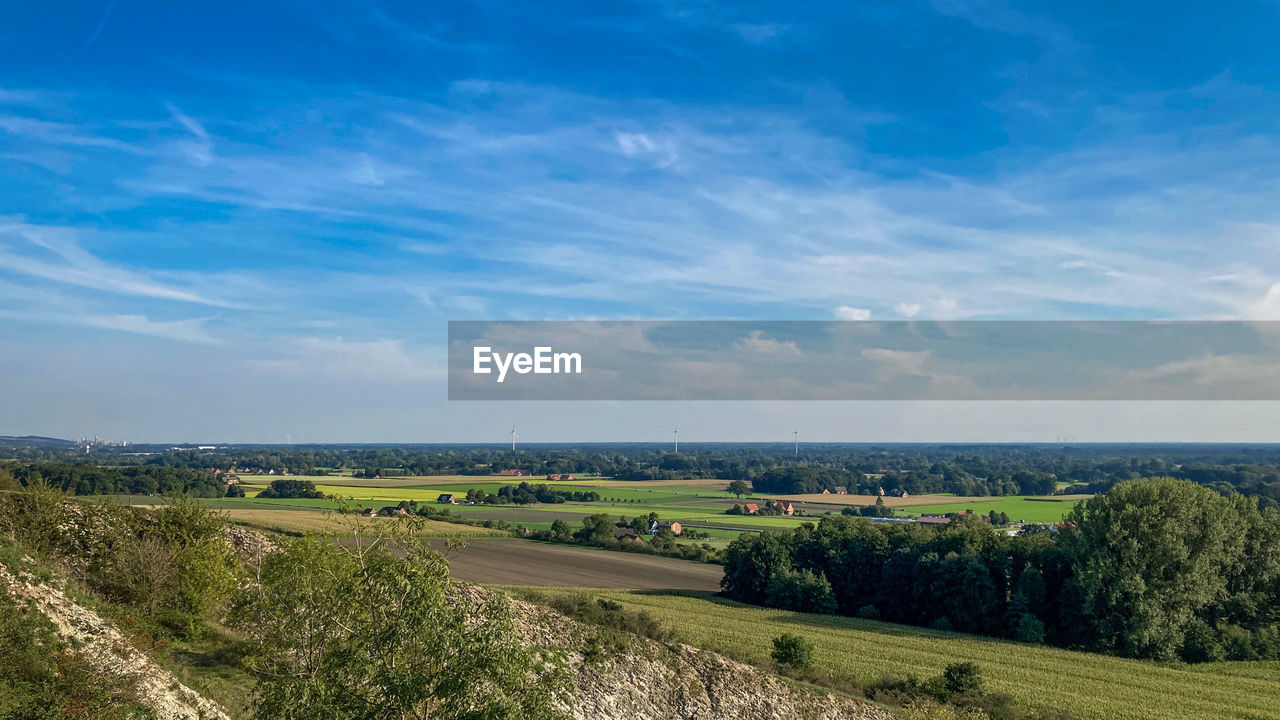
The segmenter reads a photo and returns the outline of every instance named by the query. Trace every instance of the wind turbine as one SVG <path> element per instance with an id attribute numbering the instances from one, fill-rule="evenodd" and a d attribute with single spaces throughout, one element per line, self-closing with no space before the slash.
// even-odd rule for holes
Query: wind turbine
<path id="1" fill-rule="evenodd" d="M 514 424 L 510 432 L 512 443 L 512 451 L 514 452 L 516 448 L 516 442 L 518 435 Z"/>
<path id="2" fill-rule="evenodd" d="M 678 426 L 673 429 L 674 448 L 674 452 L 678 454 Z"/>

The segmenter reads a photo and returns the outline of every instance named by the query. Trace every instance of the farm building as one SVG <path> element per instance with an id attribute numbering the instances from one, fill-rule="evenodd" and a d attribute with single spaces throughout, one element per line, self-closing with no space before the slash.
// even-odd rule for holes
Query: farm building
<path id="1" fill-rule="evenodd" d="M 677 536 L 681 535 L 682 529 L 679 522 L 671 521 L 658 523 L 657 528 L 658 531 L 666 530 L 670 530 L 673 534 Z"/>
<path id="2" fill-rule="evenodd" d="M 359 514 L 365 517 L 371 517 L 375 516 L 377 511 L 373 508 L 369 507 L 371 508 L 366 508 Z"/>
<path id="3" fill-rule="evenodd" d="M 916 519 L 916 523 L 924 525 L 947 525 L 951 522 L 950 518 L 934 516 L 923 516 Z"/>
<path id="4" fill-rule="evenodd" d="M 445 493 L 439 495 L 437 499 L 437 504 L 451 504 L 456 505 L 457 501 L 454 494 L 449 493 Z"/>
<path id="5" fill-rule="evenodd" d="M 834 488 L 834 494 L 841 495 L 847 495 L 848 491 L 846 486 L 838 486 Z"/>
<path id="6" fill-rule="evenodd" d="M 520 469 L 505 469 L 497 473 L 501 476 L 527 476 L 529 473 L 524 470 Z"/>
<path id="7" fill-rule="evenodd" d="M 759 512 L 759 508 L 758 504 L 754 503 L 747 503 L 742 506 L 743 514 L 755 514 Z"/>
<path id="8" fill-rule="evenodd" d="M 794 514 L 794 507 L 792 502 L 788 501 L 777 501 L 771 504 L 776 509 L 783 514 L 789 516 Z"/>
<path id="9" fill-rule="evenodd" d="M 627 539 L 638 540 L 640 539 L 636 531 L 629 527 L 618 527 L 615 531 L 615 540 L 622 540 Z"/>
<path id="10" fill-rule="evenodd" d="M 573 476 L 570 474 L 557 474 L 553 473 L 547 475 L 546 479 L 549 481 L 569 481 L 573 480 Z"/>
<path id="11" fill-rule="evenodd" d="M 821 493 L 821 494 L 825 495 L 829 495 L 832 494 L 830 490 L 825 488 L 824 488 Z"/>

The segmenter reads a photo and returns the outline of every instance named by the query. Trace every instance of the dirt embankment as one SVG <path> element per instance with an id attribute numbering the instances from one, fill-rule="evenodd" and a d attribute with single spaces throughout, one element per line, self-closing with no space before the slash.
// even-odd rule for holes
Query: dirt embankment
<path id="1" fill-rule="evenodd" d="M 53 623 L 60 638 L 77 646 L 83 657 L 105 672 L 125 675 L 135 679 L 143 703 L 154 710 L 158 720 L 229 720 L 228 716 L 215 704 L 184 685 L 166 670 L 130 644 L 124 636 L 95 612 L 76 603 L 59 590 L 30 576 L 16 574 L 0 564 L 0 587 L 17 599 L 29 601 Z"/>
<path id="2" fill-rule="evenodd" d="M 569 707 L 576 720 L 611 720 L 634 717 L 676 720 L 893 720 L 889 712 L 859 700 L 812 690 L 712 652 L 677 643 L 665 645 L 636 636 L 631 651 L 590 661 L 579 652 L 570 652 L 569 663 L 577 687 Z M 570 649 L 583 648 L 594 634 L 594 629 L 541 606 L 515 599 L 509 599 L 517 629 L 529 644 Z M 470 585 L 460 585 L 456 591 L 474 601 L 482 601 L 490 591 Z"/>

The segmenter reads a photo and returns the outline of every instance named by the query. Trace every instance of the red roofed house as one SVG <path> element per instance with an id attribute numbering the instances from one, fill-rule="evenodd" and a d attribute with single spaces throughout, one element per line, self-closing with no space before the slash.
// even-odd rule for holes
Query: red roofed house
<path id="1" fill-rule="evenodd" d="M 682 530 L 679 522 L 671 521 L 659 523 L 658 528 L 660 530 L 670 530 L 673 534 L 677 536 L 681 535 Z"/>
<path id="2" fill-rule="evenodd" d="M 950 525 L 951 519 L 946 517 L 928 516 L 923 516 L 916 519 L 916 523 L 926 525 Z"/>
<path id="3" fill-rule="evenodd" d="M 754 503 L 746 503 L 742 507 L 744 514 L 754 514 L 758 513 L 759 509 L 758 504 Z"/>
<path id="4" fill-rule="evenodd" d="M 793 504 L 789 501 L 778 501 L 773 504 L 782 514 L 790 516 L 794 514 L 794 509 Z"/>

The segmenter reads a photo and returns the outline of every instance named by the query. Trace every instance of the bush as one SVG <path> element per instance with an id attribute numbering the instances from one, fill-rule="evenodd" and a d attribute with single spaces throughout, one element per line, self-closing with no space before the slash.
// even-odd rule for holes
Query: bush
<path id="1" fill-rule="evenodd" d="M 984 690 L 984 683 L 979 666 L 972 662 L 961 662 L 947 665 L 942 675 L 943 686 L 947 692 L 957 695 L 980 696 Z"/>
<path id="2" fill-rule="evenodd" d="M 856 610 L 856 617 L 869 620 L 879 620 L 881 616 L 880 612 L 875 605 L 865 605 Z"/>
<path id="3" fill-rule="evenodd" d="M 777 664 L 799 670 L 804 670 L 812 666 L 815 649 L 813 642 L 802 636 L 785 633 L 773 639 L 773 649 L 771 656 Z"/>

